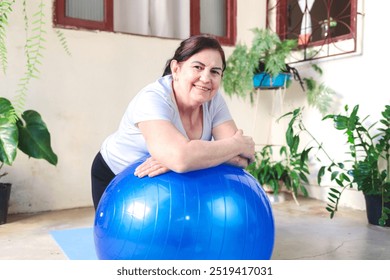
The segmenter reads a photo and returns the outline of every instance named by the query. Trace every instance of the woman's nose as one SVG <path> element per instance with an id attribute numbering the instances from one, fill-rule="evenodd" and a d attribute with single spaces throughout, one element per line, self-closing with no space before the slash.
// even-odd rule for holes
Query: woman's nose
<path id="1" fill-rule="evenodd" d="M 210 77 L 210 73 L 207 71 L 203 71 L 200 76 L 200 80 L 203 82 L 209 82 L 211 78 Z"/>

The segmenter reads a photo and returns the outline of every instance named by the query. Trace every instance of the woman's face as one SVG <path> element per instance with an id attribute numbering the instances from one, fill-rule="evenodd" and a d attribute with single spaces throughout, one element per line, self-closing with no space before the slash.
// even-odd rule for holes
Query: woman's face
<path id="1" fill-rule="evenodd" d="M 176 97 L 189 106 L 198 106 L 212 99 L 219 88 L 222 79 L 223 69 L 222 59 L 220 54 L 217 50 L 209 49 L 205 49 L 195 54 L 185 61 L 179 62 L 173 60 L 171 64 L 172 73 L 174 81 L 174 88 Z"/>

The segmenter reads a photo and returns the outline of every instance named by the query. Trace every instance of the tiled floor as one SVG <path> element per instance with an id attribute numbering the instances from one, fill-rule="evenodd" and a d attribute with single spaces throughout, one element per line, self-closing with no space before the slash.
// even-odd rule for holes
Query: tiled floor
<path id="1" fill-rule="evenodd" d="M 365 212 L 348 209 L 341 209 L 334 219 L 330 219 L 324 207 L 324 202 L 301 198 L 299 207 L 293 200 L 288 200 L 278 203 L 273 203 L 273 210 L 275 222 L 275 245 L 272 259 L 279 260 L 390 260 L 390 228 L 383 228 L 376 226 L 368 225 Z M 89 208 L 67 210 L 23 215 L 10 215 L 6 224 L 0 225 L 0 260 L 44 260 L 67 259 L 60 248 L 49 233 L 54 230 L 93 226 L 94 210 Z"/>

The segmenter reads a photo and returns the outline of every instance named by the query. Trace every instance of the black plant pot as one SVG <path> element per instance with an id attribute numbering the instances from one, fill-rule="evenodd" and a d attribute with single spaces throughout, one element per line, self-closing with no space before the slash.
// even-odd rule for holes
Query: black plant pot
<path id="1" fill-rule="evenodd" d="M 379 225 L 379 220 L 381 216 L 382 206 L 382 199 L 380 195 L 364 195 L 365 197 L 366 206 L 366 210 L 368 221 L 370 224 L 375 225 Z M 390 219 L 388 219 L 385 224 L 386 228 L 390 226 Z M 385 203 L 386 207 L 390 208 L 390 202 Z"/>
<path id="2" fill-rule="evenodd" d="M 11 190 L 11 184 L 9 183 L 0 183 L 0 225 L 3 224 L 7 223 L 8 208 Z"/>

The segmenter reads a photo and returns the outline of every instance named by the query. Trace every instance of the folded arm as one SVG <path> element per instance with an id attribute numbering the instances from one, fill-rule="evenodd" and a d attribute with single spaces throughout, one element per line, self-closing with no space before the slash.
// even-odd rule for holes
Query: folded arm
<path id="1" fill-rule="evenodd" d="M 172 170 L 179 173 L 206 168 L 218 165 L 225 162 L 240 167 L 245 168 L 254 157 L 254 143 L 251 137 L 245 136 L 237 128 L 233 121 L 228 121 L 214 128 L 212 133 L 215 141 L 194 140 L 190 140 L 183 136 L 170 122 L 162 120 L 148 121 L 139 123 L 139 127 L 145 137 L 147 145 L 151 158 L 146 161 L 137 168 L 135 175 L 142 177 L 145 176 L 155 176 L 166 172 Z"/>

